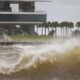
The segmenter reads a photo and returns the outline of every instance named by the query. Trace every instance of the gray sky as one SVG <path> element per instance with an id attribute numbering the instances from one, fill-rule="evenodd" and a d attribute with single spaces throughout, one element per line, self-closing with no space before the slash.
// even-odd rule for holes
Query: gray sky
<path id="1" fill-rule="evenodd" d="M 52 2 L 48 2 L 44 3 L 40 2 L 36 3 L 36 10 L 43 10 L 47 11 L 48 15 L 48 20 L 53 21 L 53 20 L 56 21 L 71 21 L 75 22 L 80 21 L 80 0 L 52 0 Z"/>

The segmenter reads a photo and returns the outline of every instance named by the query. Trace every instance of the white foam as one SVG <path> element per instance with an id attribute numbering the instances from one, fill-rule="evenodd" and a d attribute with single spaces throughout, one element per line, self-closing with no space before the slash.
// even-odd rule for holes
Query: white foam
<path id="1" fill-rule="evenodd" d="M 37 46 L 31 45 L 15 45 L 11 47 L 16 48 L 17 48 L 20 50 L 16 52 L 18 53 L 14 52 L 16 53 L 12 53 L 13 49 L 10 53 L 9 50 L 6 56 L 5 53 L 2 57 L 1 55 L 0 64 L 0 73 L 6 73 L 8 74 L 12 72 L 18 71 L 22 69 L 31 67 L 32 66 L 38 61 L 45 61 L 47 60 L 49 56 L 55 56 L 55 54 L 64 54 L 64 53 L 73 49 L 76 47 L 80 47 L 80 39 L 78 38 L 79 39 L 74 38 L 70 39 L 66 39 L 60 40 L 59 39 L 55 41 L 53 40 L 49 43 L 44 44 L 40 45 L 35 45 Z M 24 58 L 28 58 L 29 56 L 29 60 L 24 61 L 23 62 Z M 8 60 L 11 60 L 9 65 Z M 11 54 L 11 59 L 9 55 Z M 16 60 L 16 61 L 14 60 L 15 58 Z M 2 54 L 1 52 L 0 54 Z M 16 56 L 17 55 L 19 56 Z"/>

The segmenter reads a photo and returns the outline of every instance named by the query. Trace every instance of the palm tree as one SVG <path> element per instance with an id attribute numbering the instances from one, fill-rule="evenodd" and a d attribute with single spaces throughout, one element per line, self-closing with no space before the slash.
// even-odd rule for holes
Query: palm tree
<path id="1" fill-rule="evenodd" d="M 47 22 L 45 22 L 42 24 L 45 29 L 45 36 L 46 34 L 46 28 L 48 28 L 48 26 Z"/>
<path id="2" fill-rule="evenodd" d="M 46 22 L 46 24 L 45 24 L 45 28 L 47 30 L 48 29 L 48 33 L 49 33 L 49 26 L 50 24 L 48 24 L 48 22 Z M 46 31 L 47 32 L 47 31 Z M 47 35 L 47 34 L 46 35 Z"/>
<path id="3" fill-rule="evenodd" d="M 41 28 L 42 28 L 41 31 L 41 35 L 43 35 L 43 24 L 40 24 Z"/>
<path id="4" fill-rule="evenodd" d="M 41 28 L 41 24 L 38 24 L 38 28 Z"/>
<path id="5" fill-rule="evenodd" d="M 57 36 L 57 28 L 59 25 L 59 24 L 56 20 L 55 25 L 55 33 L 56 31 L 55 35 Z"/>
<path id="6" fill-rule="evenodd" d="M 38 25 L 36 25 L 37 32 L 38 34 Z"/>
<path id="7" fill-rule="evenodd" d="M 54 22 L 52 22 L 51 25 L 53 32 L 54 30 Z"/>
<path id="8" fill-rule="evenodd" d="M 53 25 L 54 27 L 53 22 L 51 22 L 50 28 L 51 26 L 52 30 L 54 30 L 53 27 L 54 29 Z"/>
<path id="9" fill-rule="evenodd" d="M 74 26 L 74 23 L 73 22 L 69 22 L 70 33 L 70 37 L 72 33 L 71 30 Z"/>
<path id="10" fill-rule="evenodd" d="M 69 30 L 71 26 L 72 28 L 72 23 L 68 22 L 66 22 L 66 36 L 69 36 Z"/>
<path id="11" fill-rule="evenodd" d="M 39 29 L 40 27 L 41 29 L 41 24 L 37 24 L 35 25 L 37 30 L 36 32 L 37 32 L 38 35 Z"/>
<path id="12" fill-rule="evenodd" d="M 64 21 L 64 26 L 66 29 L 66 36 L 68 36 L 68 33 L 69 29 L 68 31 L 69 25 L 70 24 L 66 21 L 65 23 Z"/>
<path id="13" fill-rule="evenodd" d="M 77 22 L 76 24 L 76 28 L 77 26 L 79 31 L 80 26 L 80 22 Z"/>
<path id="14" fill-rule="evenodd" d="M 66 29 L 65 34 L 66 32 L 66 36 L 68 36 L 68 30 L 69 32 L 68 28 L 69 30 L 69 22 L 65 21 L 61 23 L 63 28 L 65 28 Z"/>
<path id="15" fill-rule="evenodd" d="M 61 36 L 65 35 L 64 34 L 63 27 L 64 29 L 64 22 L 60 22 L 62 23 L 59 23 L 59 27 L 61 28 Z"/>
<path id="16" fill-rule="evenodd" d="M 48 24 L 48 33 L 49 35 L 49 31 L 51 26 L 51 22 L 46 23 Z"/>
<path id="17" fill-rule="evenodd" d="M 54 29 L 55 27 L 55 36 L 57 36 L 57 28 L 59 25 L 59 24 L 56 20 L 55 22 L 51 22 L 53 23 L 51 24 Z"/>

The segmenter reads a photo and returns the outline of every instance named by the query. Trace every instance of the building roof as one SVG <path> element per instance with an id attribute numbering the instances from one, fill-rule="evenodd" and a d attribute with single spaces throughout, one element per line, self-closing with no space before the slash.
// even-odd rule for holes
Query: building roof
<path id="1" fill-rule="evenodd" d="M 22 1 L 33 2 L 31 1 L 38 2 L 50 2 L 52 0 L 0 0 L 1 1 L 8 1 L 15 2 Z"/>

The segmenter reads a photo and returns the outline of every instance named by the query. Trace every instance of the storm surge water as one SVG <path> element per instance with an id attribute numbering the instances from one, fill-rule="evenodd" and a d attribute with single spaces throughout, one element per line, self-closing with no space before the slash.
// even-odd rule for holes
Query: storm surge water
<path id="1" fill-rule="evenodd" d="M 73 38 L 71 39 L 54 39 L 49 42 L 49 41 L 43 44 L 39 45 L 20 45 L 4 46 L 0 46 L 0 80 L 80 80 L 80 49 L 80 38 Z"/>

